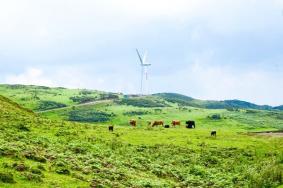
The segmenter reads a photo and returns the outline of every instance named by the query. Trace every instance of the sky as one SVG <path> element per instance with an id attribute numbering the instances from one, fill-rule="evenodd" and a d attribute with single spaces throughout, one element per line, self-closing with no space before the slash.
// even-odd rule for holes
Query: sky
<path id="1" fill-rule="evenodd" d="M 139 48 L 141 52 L 148 51 L 148 62 L 152 64 L 149 71 L 149 93 L 166 92 L 172 92 L 184 94 L 195 98 L 215 100 L 238 99 L 253 102 L 258 104 L 283 105 L 283 0 L 131 0 L 10 0 L 0 2 L 0 83 L 19 84 L 28 84 L 52 86 L 61 86 L 69 88 L 84 88 L 127 93 L 138 93 L 140 86 L 140 66 L 135 49 Z"/>

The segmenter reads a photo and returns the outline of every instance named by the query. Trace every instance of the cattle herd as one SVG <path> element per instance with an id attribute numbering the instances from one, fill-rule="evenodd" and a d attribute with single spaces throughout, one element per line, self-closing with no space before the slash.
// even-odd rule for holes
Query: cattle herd
<path id="1" fill-rule="evenodd" d="M 148 120 L 147 125 L 153 127 L 163 126 L 165 128 L 170 128 L 170 125 L 166 124 L 164 124 L 164 121 L 160 120 L 156 121 L 151 121 L 153 122 L 149 121 Z M 186 121 L 186 128 L 195 128 L 195 121 L 189 120 L 190 121 Z M 171 125 L 172 127 L 181 126 L 181 121 L 177 120 L 173 120 L 171 123 Z M 129 123 L 132 127 L 136 127 L 137 125 L 137 121 L 133 119 L 132 118 L 129 122 Z"/>
<path id="2" fill-rule="evenodd" d="M 166 124 L 164 124 L 164 121 L 160 120 L 156 120 L 154 121 L 149 121 L 147 122 L 148 126 L 155 127 L 161 126 L 165 128 L 170 128 L 170 125 Z M 185 127 L 189 129 L 194 129 L 196 128 L 196 124 L 195 121 L 189 120 L 185 122 L 186 126 Z M 172 127 L 181 126 L 181 121 L 177 120 L 173 120 L 171 123 L 171 125 Z M 130 126 L 135 127 L 137 126 L 137 121 L 135 119 L 131 119 L 129 122 Z M 113 132 L 114 131 L 114 127 L 115 126 L 111 125 L 108 127 L 109 131 Z M 211 132 L 211 136 L 217 137 L 216 136 L 216 131 L 214 130 L 212 131 Z"/>

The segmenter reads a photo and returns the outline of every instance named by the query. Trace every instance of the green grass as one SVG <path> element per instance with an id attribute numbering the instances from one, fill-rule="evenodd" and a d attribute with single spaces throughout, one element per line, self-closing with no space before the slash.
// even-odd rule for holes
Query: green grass
<path id="1" fill-rule="evenodd" d="M 98 100 L 106 94 L 108 93 L 99 91 L 94 90 L 74 89 L 68 89 L 59 87 L 55 88 L 51 88 L 43 86 L 36 86 L 14 85 L 10 85 L 0 84 L 0 94 L 11 99 L 16 102 L 29 109 L 35 110 L 48 110 L 48 108 L 42 109 L 40 107 L 43 101 L 47 101 L 61 104 L 69 106 L 78 104 L 85 101 L 82 100 L 85 98 L 89 99 L 90 98 L 94 100 Z M 75 97 L 81 100 L 71 100 Z M 89 102 L 91 101 L 86 101 Z"/>
<path id="2" fill-rule="evenodd" d="M 175 102 L 166 101 L 155 97 L 137 98 L 121 104 L 119 100 L 103 100 L 99 103 L 76 106 L 78 103 L 71 102 L 70 97 L 87 95 L 100 96 L 84 90 L 70 90 L 61 88 L 27 87 L 1 85 L 0 92 L 30 109 L 34 109 L 43 101 L 54 101 L 58 103 L 47 103 L 43 106 L 51 107 L 61 104 L 67 104 L 66 108 L 50 110 L 38 114 L 26 109 L 6 98 L 0 96 L 0 187 L 44 187 L 163 187 L 276 187 L 283 184 L 283 137 L 262 136 L 246 134 L 251 131 L 272 130 L 283 130 L 283 112 L 279 111 L 255 110 L 208 109 L 177 105 Z M 175 128 L 149 127 L 146 121 L 164 120 L 166 124 L 170 124 L 172 120 L 181 120 L 182 125 Z M 186 129 L 183 123 L 188 120 L 196 120 L 196 129 Z M 81 120 L 86 120 L 91 123 L 67 122 L 74 114 Z M 38 92 L 37 97 L 22 102 L 21 97 L 32 96 L 33 88 Z M 130 127 L 128 123 L 130 119 L 136 119 L 138 124 L 136 128 Z M 210 136 L 211 130 L 217 130 L 217 138 Z M 114 132 L 109 132 L 107 127 L 114 124 Z M 166 105 L 159 106 L 159 102 Z M 104 117 L 109 118 L 105 121 Z"/>

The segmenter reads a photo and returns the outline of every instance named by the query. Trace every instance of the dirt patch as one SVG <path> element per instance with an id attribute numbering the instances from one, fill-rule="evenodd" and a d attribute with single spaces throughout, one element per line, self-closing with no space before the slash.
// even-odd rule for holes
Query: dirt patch
<path id="1" fill-rule="evenodd" d="M 267 136 L 274 137 L 283 137 L 283 131 L 267 131 L 263 132 L 256 132 L 248 133 L 251 135 Z"/>

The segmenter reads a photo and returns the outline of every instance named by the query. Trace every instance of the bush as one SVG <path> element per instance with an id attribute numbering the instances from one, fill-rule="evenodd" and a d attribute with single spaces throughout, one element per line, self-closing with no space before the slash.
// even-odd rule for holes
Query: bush
<path id="1" fill-rule="evenodd" d="M 92 96 L 72 96 L 74 97 L 70 97 L 70 101 L 71 100 L 74 102 L 81 104 L 95 101 L 97 100 L 97 98 Z"/>
<path id="2" fill-rule="evenodd" d="M 220 120 L 221 119 L 221 115 L 219 114 L 214 114 L 210 116 L 207 117 L 213 120 Z"/>
<path id="3" fill-rule="evenodd" d="M 110 120 L 111 118 L 115 116 L 115 114 L 110 114 L 103 112 L 91 110 L 74 110 L 70 112 L 69 113 L 69 119 L 70 121 L 87 122 L 106 122 Z"/>
<path id="4" fill-rule="evenodd" d="M 70 171 L 65 167 L 59 167 L 56 169 L 56 173 L 59 174 L 70 175 Z"/>
<path id="5" fill-rule="evenodd" d="M 45 110 L 49 110 L 53 109 L 66 107 L 68 105 L 52 101 L 41 101 L 36 109 L 36 110 L 41 111 Z"/>
<path id="6" fill-rule="evenodd" d="M 28 181 L 41 182 L 42 182 L 42 176 L 38 174 L 31 173 L 27 172 L 29 173 L 25 173 L 24 175 Z"/>
<path id="7" fill-rule="evenodd" d="M 13 165 L 16 170 L 21 172 L 27 170 L 27 166 L 26 168 L 25 164 L 18 164 L 16 163 Z"/>
<path id="8" fill-rule="evenodd" d="M 31 129 L 27 126 L 21 123 L 17 125 L 17 127 L 19 130 L 29 132 L 30 130 Z"/>
<path id="9" fill-rule="evenodd" d="M 128 116 L 143 115 L 149 114 L 151 112 L 147 111 L 131 111 L 123 113 L 123 115 Z"/>
<path id="10" fill-rule="evenodd" d="M 48 160 L 46 158 L 37 154 L 33 151 L 28 151 L 24 153 L 24 156 L 28 159 L 43 163 L 44 163 Z"/>
<path id="11" fill-rule="evenodd" d="M 124 105 L 128 105 L 140 107 L 145 107 L 149 108 L 154 107 L 166 107 L 168 106 L 164 101 L 151 99 L 145 98 L 130 98 L 128 99 L 123 99 L 119 102 L 117 103 Z"/>
<path id="12" fill-rule="evenodd" d="M 79 94 L 82 95 L 89 95 L 93 93 L 93 91 L 84 89 L 85 90 L 80 91 Z"/>
<path id="13" fill-rule="evenodd" d="M 116 94 L 111 93 L 108 93 L 104 94 L 100 94 L 100 100 L 112 100 L 119 99 L 119 96 Z"/>
<path id="14" fill-rule="evenodd" d="M 7 183 L 15 183 L 13 176 L 13 174 L 12 173 L 4 172 L 0 172 L 0 182 Z"/>

